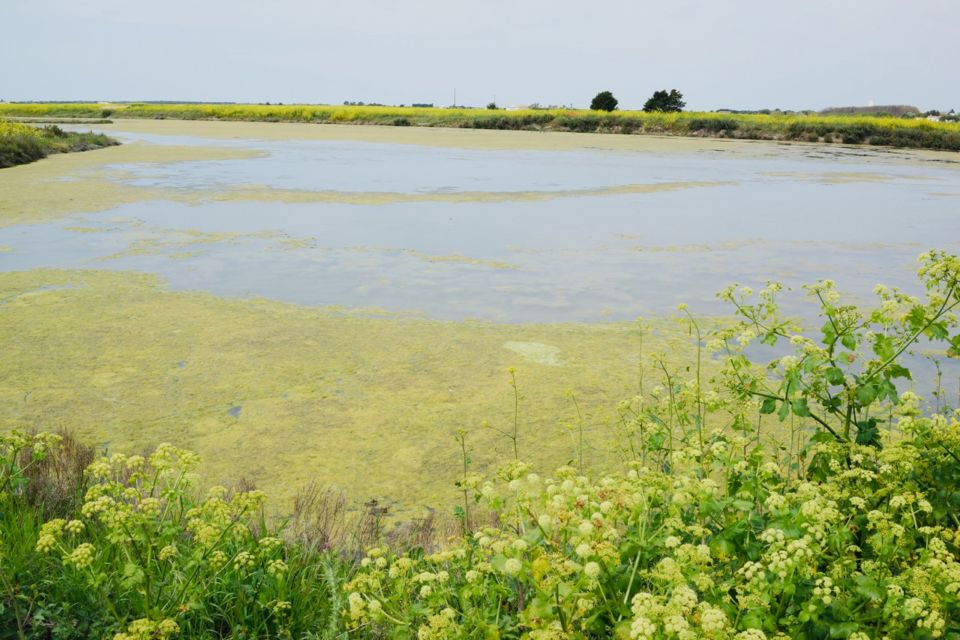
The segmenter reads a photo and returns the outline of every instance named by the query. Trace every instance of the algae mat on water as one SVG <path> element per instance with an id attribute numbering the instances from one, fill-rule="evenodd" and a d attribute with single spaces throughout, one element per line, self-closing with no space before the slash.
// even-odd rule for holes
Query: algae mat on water
<path id="1" fill-rule="evenodd" d="M 113 165 L 138 164 L 164 164 L 188 161 L 224 160 L 262 157 L 263 151 L 217 147 L 183 146 L 131 143 L 119 146 L 85 152 L 55 155 L 38 162 L 3 169 L 0 173 L 0 227 L 25 223 L 40 222 L 74 213 L 104 211 L 126 203 L 160 199 L 184 199 L 185 195 L 174 190 L 134 186 L 112 179 L 107 168 Z"/>
<path id="2" fill-rule="evenodd" d="M 0 274 L 0 427 L 51 430 L 68 428 L 115 451 L 137 451 L 166 440 L 197 450 L 203 457 L 203 482 L 230 482 L 249 477 L 286 507 L 298 489 L 313 479 L 344 488 L 357 500 L 375 497 L 400 507 L 447 506 L 454 498 L 458 452 L 452 433 L 467 427 L 477 469 L 512 456 L 510 444 L 481 422 L 512 430 L 514 401 L 506 368 L 515 365 L 520 391 L 520 453 L 545 471 L 575 458 L 573 440 L 563 422 L 572 422 L 576 412 L 565 391 L 572 388 L 586 416 L 587 462 L 596 468 L 615 466 L 612 419 L 616 402 L 637 392 L 640 336 L 635 324 L 569 325 L 511 325 L 441 322 L 419 318 L 326 308 L 309 308 L 262 300 L 230 300 L 203 293 L 170 292 L 157 277 L 127 272 L 38 270 Z M 688 337 L 663 329 L 657 338 L 646 336 L 644 350 L 671 349 L 679 361 L 691 362 Z"/>

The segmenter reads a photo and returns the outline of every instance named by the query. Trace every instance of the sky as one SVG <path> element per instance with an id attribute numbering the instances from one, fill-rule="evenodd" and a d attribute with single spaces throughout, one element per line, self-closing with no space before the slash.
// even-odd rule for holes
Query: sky
<path id="1" fill-rule="evenodd" d="M 796 3 L 749 0 L 575 0 L 339 0 L 82 0 L 0 0 L 0 100 L 170 100 L 341 104 L 346 100 L 392 104 L 431 103 L 470 105 L 569 105 L 584 108 L 598 91 L 611 90 L 625 109 L 640 108 L 654 90 L 676 88 L 684 94 L 688 110 L 741 109 L 821 109 L 829 106 L 911 104 L 923 109 L 960 109 L 960 0 L 806 0 Z"/>

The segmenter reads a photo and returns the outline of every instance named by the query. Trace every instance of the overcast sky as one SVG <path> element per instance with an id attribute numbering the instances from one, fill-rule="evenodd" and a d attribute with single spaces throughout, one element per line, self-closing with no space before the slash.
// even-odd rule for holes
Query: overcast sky
<path id="1" fill-rule="evenodd" d="M 586 106 L 597 91 L 610 89 L 625 108 L 639 108 L 655 89 L 679 88 L 691 109 L 821 108 L 840 105 L 912 104 L 922 108 L 960 109 L 960 0 L 806 0 L 794 3 L 753 0 L 575 0 L 152 0 L 0 0 L 0 100 L 172 100 L 339 103 L 348 100 L 394 104 L 422 102 L 450 105 L 455 89 L 459 104 L 482 106 L 493 99 L 502 106 L 533 103 Z"/>

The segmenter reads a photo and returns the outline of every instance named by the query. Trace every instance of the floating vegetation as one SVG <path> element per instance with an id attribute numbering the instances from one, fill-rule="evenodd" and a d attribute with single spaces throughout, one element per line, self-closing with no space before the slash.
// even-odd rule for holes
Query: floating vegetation
<path id="1" fill-rule="evenodd" d="M 35 270 L 0 274 L 0 347 L 5 355 L 0 364 L 0 425 L 43 430 L 69 424 L 83 438 L 117 451 L 136 452 L 162 439 L 188 446 L 204 455 L 203 478 L 215 483 L 250 478 L 288 507 L 295 491 L 312 479 L 341 486 L 358 498 L 372 497 L 409 507 L 450 501 L 451 435 L 457 428 L 474 428 L 486 451 L 475 458 L 480 469 L 507 453 L 494 432 L 479 429 L 484 420 L 495 426 L 512 422 L 514 405 L 506 369 L 514 365 L 523 391 L 521 446 L 537 455 L 530 461 L 547 470 L 570 460 L 575 452 L 557 417 L 576 415 L 564 391 L 573 387 L 586 417 L 591 465 L 600 470 L 619 461 L 612 444 L 617 423 L 615 402 L 637 389 L 640 350 L 670 352 L 672 360 L 691 355 L 686 332 L 663 323 L 642 337 L 636 324 L 502 325 L 474 322 L 441 322 L 368 311 L 302 307 L 263 300 L 226 300 L 208 294 L 167 292 L 159 278 L 127 272 Z"/>
<path id="2" fill-rule="evenodd" d="M 186 196 L 173 190 L 127 185 L 96 173 L 111 165 L 137 163 L 159 164 L 203 160 L 223 160 L 261 157 L 264 153 L 256 150 L 217 147 L 158 145 L 139 143 L 131 143 L 103 149 L 94 154 L 61 154 L 49 157 L 45 162 L 20 166 L 0 171 L 0 226 L 45 221 L 73 213 L 105 211 L 124 204 L 148 200 L 178 199 L 191 200 Z M 64 180 L 63 177 L 79 177 L 75 180 Z"/>

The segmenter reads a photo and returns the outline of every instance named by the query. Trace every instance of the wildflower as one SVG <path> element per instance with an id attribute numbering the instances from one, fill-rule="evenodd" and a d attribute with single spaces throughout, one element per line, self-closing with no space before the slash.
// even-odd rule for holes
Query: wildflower
<path id="1" fill-rule="evenodd" d="M 74 519 L 70 521 L 64 526 L 64 530 L 74 535 L 82 533 L 85 527 L 82 521 Z"/>
<path id="2" fill-rule="evenodd" d="M 225 565 L 228 559 L 227 555 L 221 550 L 217 550 L 210 554 L 209 561 L 212 568 L 217 569 Z"/>
<path id="3" fill-rule="evenodd" d="M 634 640 L 653 640 L 657 631 L 657 626 L 649 619 L 641 616 L 634 619 L 630 628 L 630 637 Z"/>
<path id="4" fill-rule="evenodd" d="M 36 551 L 40 553 L 48 553 L 56 547 L 57 541 L 53 535 L 49 534 L 43 534 L 38 539 L 36 546 Z"/>
<path id="5" fill-rule="evenodd" d="M 89 543 L 83 543 L 75 548 L 65 560 L 66 563 L 71 565 L 78 569 L 82 569 L 87 567 L 93 562 L 95 549 L 93 545 Z"/>
<path id="6" fill-rule="evenodd" d="M 247 567 L 253 566 L 255 559 L 252 553 L 245 551 L 240 551 L 234 558 L 233 564 L 235 569 L 240 570 Z"/>
<path id="7" fill-rule="evenodd" d="M 354 623 L 360 622 L 364 617 L 366 607 L 366 603 L 362 595 L 356 592 L 351 592 L 348 596 L 349 614 L 350 620 Z"/>
<path id="8" fill-rule="evenodd" d="M 163 547 L 159 552 L 158 556 L 161 561 L 165 561 L 174 557 L 178 554 L 178 550 L 175 544 L 170 544 Z"/>
<path id="9" fill-rule="evenodd" d="M 792 355 L 788 355 L 781 358 L 779 362 L 780 366 L 786 371 L 792 371 L 796 369 L 799 365 L 799 359 Z"/>
<path id="10" fill-rule="evenodd" d="M 518 559 L 514 558 L 510 558 L 506 560 L 504 567 L 504 572 L 509 575 L 515 575 L 519 574 L 522 569 L 522 562 Z"/>
<path id="11" fill-rule="evenodd" d="M 180 629 L 178 624 L 173 620 L 168 618 L 161 621 L 157 626 L 157 631 L 162 639 L 179 633 Z"/>
<path id="12" fill-rule="evenodd" d="M 591 579 L 596 579 L 600 575 L 601 569 L 600 565 L 596 562 L 591 561 L 587 563 L 584 567 L 584 572 L 587 577 Z"/>

